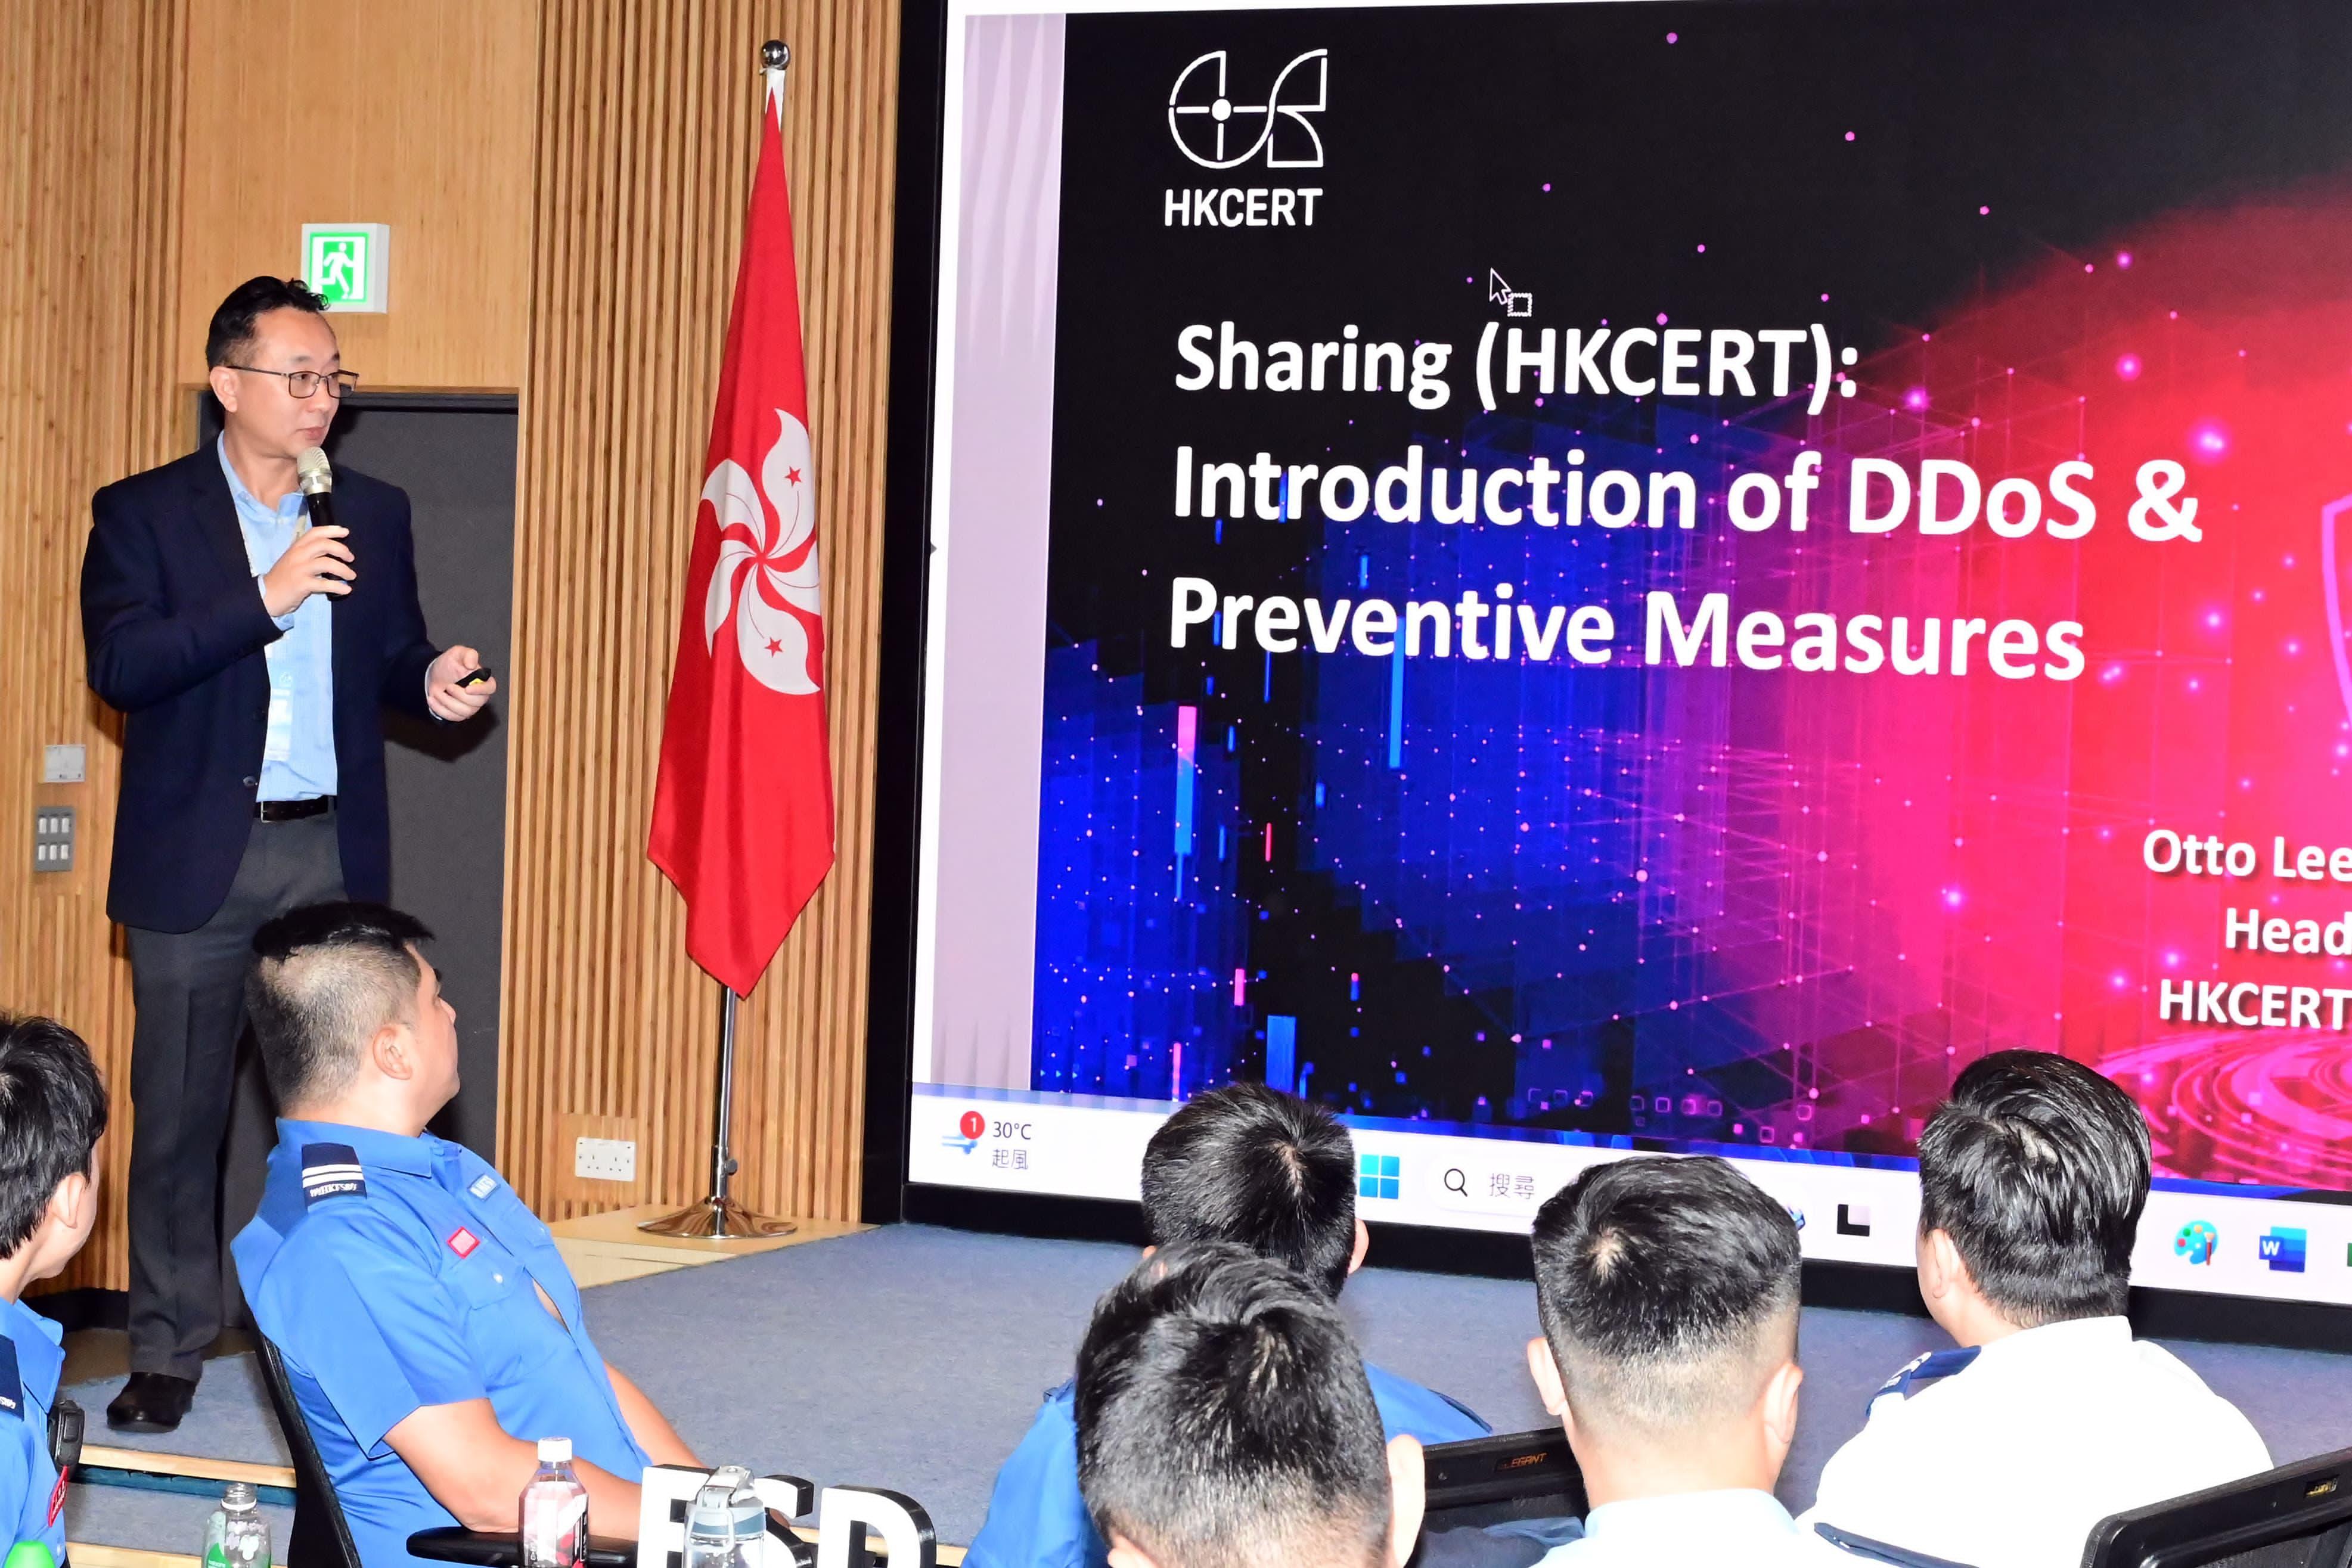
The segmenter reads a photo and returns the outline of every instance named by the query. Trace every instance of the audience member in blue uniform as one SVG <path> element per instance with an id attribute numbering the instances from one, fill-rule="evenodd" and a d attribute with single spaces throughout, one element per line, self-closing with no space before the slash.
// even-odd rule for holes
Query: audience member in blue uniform
<path id="1" fill-rule="evenodd" d="M 1559 1416 L 1591 1504 L 1583 1538 L 1555 1548 L 1542 1562 L 1557 1568 L 1787 1568 L 1851 1560 L 1798 1527 L 1772 1492 L 1795 1433 L 1801 1372 L 1796 1362 L 1801 1263 L 1797 1229 L 1788 1211 L 1719 1158 L 1644 1156 L 1593 1166 L 1544 1204 L 1532 1228 L 1534 1270 L 1543 1335 L 1528 1343 L 1529 1367 L 1548 1410 Z"/>
<path id="2" fill-rule="evenodd" d="M 1328 1109 L 1258 1083 L 1240 1083 L 1200 1094 L 1170 1117 L 1147 1145 L 1139 1182 L 1145 1231 L 1156 1247 L 1210 1241 L 1235 1243 L 1296 1270 L 1333 1301 L 1363 1259 L 1369 1238 L 1355 1212 L 1356 1158 L 1349 1132 Z M 1102 1568 L 1108 1546 L 1090 1522 L 1079 1488 L 1073 1384 L 1050 1390 L 1032 1427 L 997 1476 L 986 1519 L 966 1558 L 971 1568 Z M 1386 1433 L 1433 1445 L 1486 1435 L 1490 1429 L 1474 1412 L 1409 1380 L 1368 1365 L 1365 1372 Z"/>
<path id="3" fill-rule="evenodd" d="M 1175 1245 L 1149 1257 L 1099 1302 L 1079 1355 L 1074 1398 L 1083 1500 L 1108 1542 L 1110 1568 L 1402 1568 L 1418 1535 L 1424 1490 L 1423 1448 L 1411 1436 L 1386 1437 L 1372 1387 L 1345 1323 L 1320 1284 L 1240 1246 L 1201 1243 Z"/>
<path id="4" fill-rule="evenodd" d="M 51 1428 L 63 1359 L 60 1324 L 26 1308 L 21 1296 L 26 1285 L 56 1276 L 87 1242 L 97 1218 L 99 1173 L 94 1152 L 108 1121 L 108 1099 L 84 1041 L 66 1027 L 46 1019 L 0 1017 L 0 1243 L 8 1249 L 0 1261 L 0 1502 L 16 1542 L 41 1542 L 59 1563 L 65 1556 L 62 1512 L 66 1486 Z"/>
<path id="5" fill-rule="evenodd" d="M 511 1532 L 540 1437 L 570 1437 L 596 1534 L 635 1536 L 640 1478 L 648 1462 L 698 1464 L 650 1399 L 604 1359 L 585 1330 L 581 1294 L 547 1230 L 488 1163 L 424 1130 L 458 1088 L 456 1019 L 419 945 L 431 935 L 412 917 L 375 904 L 341 904 L 302 907 L 261 927 L 247 1003 L 281 1118 L 258 1215 L 236 1239 L 234 1252 L 257 1327 L 281 1350 L 294 1393 L 368 1568 L 416 1563 L 405 1547 L 412 1531 L 453 1524 Z"/>

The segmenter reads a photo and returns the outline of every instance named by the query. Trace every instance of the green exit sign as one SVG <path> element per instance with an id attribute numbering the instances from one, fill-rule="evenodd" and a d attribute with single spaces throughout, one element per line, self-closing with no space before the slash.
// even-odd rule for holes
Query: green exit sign
<path id="1" fill-rule="evenodd" d="M 379 224 L 305 224 L 302 228 L 303 280 L 325 298 L 329 311 L 383 312 L 388 309 L 390 226 Z"/>

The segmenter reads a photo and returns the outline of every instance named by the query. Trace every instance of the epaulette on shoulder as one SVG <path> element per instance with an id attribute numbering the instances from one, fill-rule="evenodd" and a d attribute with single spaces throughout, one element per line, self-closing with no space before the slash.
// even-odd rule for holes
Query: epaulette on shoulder
<path id="1" fill-rule="evenodd" d="M 366 1179 L 354 1148 L 346 1145 L 320 1143 L 305 1145 L 301 1152 L 301 1180 L 307 1207 L 313 1207 L 331 1199 L 348 1197 L 365 1197 L 367 1194 Z"/>
<path id="2" fill-rule="evenodd" d="M 1979 1354 L 1979 1347 L 1965 1347 L 1923 1354 L 1906 1365 L 1885 1382 L 1870 1398 L 1874 1406 L 1879 1399 L 1891 1396 L 1907 1398 L 1923 1384 L 1958 1374 L 1971 1364 Z"/>

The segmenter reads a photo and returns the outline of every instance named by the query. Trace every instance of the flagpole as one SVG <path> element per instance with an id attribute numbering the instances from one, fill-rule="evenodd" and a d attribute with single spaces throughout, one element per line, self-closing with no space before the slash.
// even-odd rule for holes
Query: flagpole
<path id="1" fill-rule="evenodd" d="M 640 1224 L 639 1229 L 653 1234 L 724 1241 L 778 1237 L 793 1233 L 796 1228 L 791 1221 L 761 1216 L 745 1208 L 730 1196 L 729 1182 L 740 1166 L 730 1153 L 733 1086 L 739 998 L 731 988 L 721 981 L 720 1025 L 710 1189 L 709 1196 L 683 1209 Z M 765 88 L 762 111 L 781 114 L 790 49 L 782 41 L 771 39 L 761 46 L 761 67 Z"/>

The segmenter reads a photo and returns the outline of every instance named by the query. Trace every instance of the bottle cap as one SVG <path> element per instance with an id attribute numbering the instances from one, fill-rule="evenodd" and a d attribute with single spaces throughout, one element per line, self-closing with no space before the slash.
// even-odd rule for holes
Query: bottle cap
<path id="1" fill-rule="evenodd" d="M 572 1445 L 569 1437 L 544 1437 L 537 1441 L 537 1457 L 543 1463 L 569 1463 L 572 1458 Z"/>
<path id="2" fill-rule="evenodd" d="M 226 1485 L 223 1496 L 223 1507 L 235 1511 L 251 1510 L 257 1507 L 257 1498 L 255 1487 L 247 1482 L 233 1481 Z"/>

